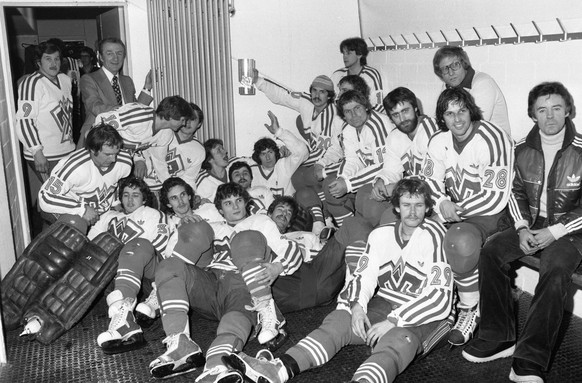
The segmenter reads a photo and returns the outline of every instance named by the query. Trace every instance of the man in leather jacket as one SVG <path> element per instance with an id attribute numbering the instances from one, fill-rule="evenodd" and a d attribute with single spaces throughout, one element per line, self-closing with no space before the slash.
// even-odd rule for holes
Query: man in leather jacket
<path id="1" fill-rule="evenodd" d="M 518 143 L 515 150 L 515 177 L 508 207 L 514 226 L 500 233 L 489 241 L 482 250 L 479 264 L 480 274 L 480 294 L 481 319 L 479 336 L 464 349 L 463 355 L 467 360 L 478 363 L 513 356 L 510 380 L 517 382 L 543 382 L 543 371 L 548 369 L 552 352 L 556 344 L 572 274 L 582 259 L 582 209 L 580 205 L 582 172 L 582 135 L 578 134 L 571 119 L 575 109 L 572 97 L 566 88 L 559 82 L 546 82 L 536 86 L 530 91 L 528 99 L 528 114 L 535 124 L 525 139 Z M 530 254 L 535 254 L 541 258 L 538 282 L 520 339 L 517 341 L 513 298 L 508 275 L 510 262 Z"/>

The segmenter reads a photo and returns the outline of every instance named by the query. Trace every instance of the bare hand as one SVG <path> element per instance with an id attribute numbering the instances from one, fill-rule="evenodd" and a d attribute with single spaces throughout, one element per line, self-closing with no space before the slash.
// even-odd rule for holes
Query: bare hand
<path id="1" fill-rule="evenodd" d="M 134 161 L 134 166 L 133 173 L 136 178 L 143 179 L 147 174 L 147 168 L 145 162 L 146 161 Z"/>
<path id="2" fill-rule="evenodd" d="M 94 208 L 89 205 L 86 205 L 86 209 L 84 214 L 82 218 L 86 220 L 90 226 L 96 223 L 99 218 L 99 214 L 96 212 Z"/>
<path id="3" fill-rule="evenodd" d="M 268 117 L 270 118 L 271 124 L 264 124 L 265 126 L 269 131 L 271 133 L 274 135 L 277 133 L 280 128 L 277 117 L 270 111 L 268 111 Z"/>
<path id="4" fill-rule="evenodd" d="M 358 336 L 366 342 L 367 336 L 367 329 L 371 327 L 370 322 L 362 307 L 359 303 L 355 303 L 351 309 L 352 314 L 351 323 L 354 334 Z"/>
<path id="5" fill-rule="evenodd" d="M 465 209 L 451 201 L 445 200 L 440 205 L 440 210 L 442 218 L 447 222 L 458 222 L 462 220 L 457 214 Z"/>
<path id="6" fill-rule="evenodd" d="M 204 220 L 203 218 L 198 215 L 194 214 L 190 214 L 192 215 L 188 215 L 181 218 L 181 224 L 187 223 L 191 223 L 200 222 Z"/>
<path id="7" fill-rule="evenodd" d="M 336 198 L 339 198 L 343 196 L 347 193 L 347 185 L 344 179 L 340 177 L 340 178 L 335 179 L 337 180 L 329 184 L 329 190 L 330 194 Z"/>
<path id="8" fill-rule="evenodd" d="M 537 242 L 534 236 L 529 229 L 524 229 L 519 232 L 520 249 L 527 255 L 533 254 L 539 250 Z"/>
<path id="9" fill-rule="evenodd" d="M 538 247 L 538 249 L 543 249 L 547 247 L 553 242 L 556 240 L 555 238 L 549 229 L 550 228 L 542 228 L 544 229 L 534 230 L 530 230 L 534 237 Z"/>
<path id="10" fill-rule="evenodd" d="M 266 262 L 262 264 L 263 270 L 258 273 L 255 278 L 258 283 L 262 285 L 272 285 L 272 284 L 283 270 L 283 265 L 279 262 L 272 263 Z"/>
<path id="11" fill-rule="evenodd" d="M 324 170 L 324 166 L 322 166 L 322 165 L 317 163 L 313 165 L 313 172 L 314 176 L 317 181 L 322 181 L 324 178 L 323 174 Z"/>
<path id="12" fill-rule="evenodd" d="M 49 163 L 44 154 L 42 150 L 39 150 L 35 153 L 34 158 L 35 168 L 37 172 L 42 173 L 46 173 L 48 176 L 49 170 Z"/>
<path id="13" fill-rule="evenodd" d="M 149 91 L 153 88 L 153 76 L 151 68 L 145 78 L 144 86 L 144 90 L 145 89 Z"/>
<path id="14" fill-rule="evenodd" d="M 368 329 L 366 342 L 369 347 L 374 347 L 380 339 L 384 335 L 393 328 L 396 327 L 393 322 L 387 320 L 374 324 L 369 330 Z"/>
<path id="15" fill-rule="evenodd" d="M 375 200 L 381 202 L 389 199 L 391 195 L 391 191 L 395 184 L 391 184 L 385 185 L 384 179 L 378 178 L 373 185 L 371 193 L 371 197 Z"/>

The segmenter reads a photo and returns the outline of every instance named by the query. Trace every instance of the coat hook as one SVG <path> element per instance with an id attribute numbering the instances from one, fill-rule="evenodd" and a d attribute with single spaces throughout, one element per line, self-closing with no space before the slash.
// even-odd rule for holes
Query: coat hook
<path id="1" fill-rule="evenodd" d="M 385 41 L 381 38 L 383 37 L 378 36 L 378 37 L 384 46 L 384 50 L 387 50 L 388 48 L 388 46 Z"/>
<path id="2" fill-rule="evenodd" d="M 476 45 L 478 46 L 482 46 L 484 45 L 483 40 L 477 29 L 474 26 L 473 29 L 475 32 L 479 40 L 478 44 Z"/>
<path id="3" fill-rule="evenodd" d="M 534 20 L 533 22 L 532 20 L 532 24 L 533 24 L 535 28 L 538 33 L 539 37 L 540 38 L 536 41 L 534 42 L 539 43 L 544 42 L 543 35 L 540 29 Z"/>
<path id="4" fill-rule="evenodd" d="M 435 48 L 435 43 L 433 39 L 428 32 L 425 32 L 427 35 L 431 43 L 431 48 Z"/>
<path id="5" fill-rule="evenodd" d="M 449 45 L 449 41 L 446 36 L 442 30 L 440 30 L 440 32 L 444 39 L 446 44 L 444 45 Z"/>
<path id="6" fill-rule="evenodd" d="M 569 37 L 568 39 L 568 34 L 564 26 L 559 18 L 556 18 L 556 20 L 558 23 L 563 33 L 563 38 L 558 41 L 566 41 L 571 39 Z"/>
<path id="7" fill-rule="evenodd" d="M 498 39 L 498 42 L 493 45 L 497 45 L 495 46 L 500 45 L 502 44 L 502 42 L 501 35 L 497 32 L 496 28 L 492 25 L 491 26 L 491 27 L 496 35 Z"/>
<path id="8" fill-rule="evenodd" d="M 521 43 L 524 41 L 521 41 L 521 36 L 517 29 L 512 22 L 510 25 L 517 37 L 517 41 L 513 43 L 516 44 L 516 45 Z"/>
<path id="9" fill-rule="evenodd" d="M 407 40 L 403 34 L 401 34 L 401 36 L 406 44 L 406 49 L 409 50 L 410 48 L 410 44 Z"/>

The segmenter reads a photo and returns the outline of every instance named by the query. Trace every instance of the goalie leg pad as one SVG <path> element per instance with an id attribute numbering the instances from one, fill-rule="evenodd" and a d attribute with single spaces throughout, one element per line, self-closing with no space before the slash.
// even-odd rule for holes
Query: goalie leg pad
<path id="1" fill-rule="evenodd" d="M 87 243 L 77 253 L 71 268 L 56 282 L 52 284 L 40 298 L 25 314 L 25 318 L 38 318 L 42 325 L 39 331 L 36 335 L 36 339 L 43 344 L 51 343 L 80 320 L 96 297 L 105 287 L 114 276 L 117 270 L 117 259 L 123 243 L 107 232 L 101 234 L 92 241 Z"/>
<path id="2" fill-rule="evenodd" d="M 64 222 L 57 222 L 39 235 L 29 244 L 10 271 L 2 281 L 0 289 L 1 293 L 3 321 L 5 328 L 9 330 L 17 328 L 20 324 L 24 313 L 52 283 L 62 276 L 70 267 L 77 251 L 88 242 L 86 236 L 74 227 Z"/>

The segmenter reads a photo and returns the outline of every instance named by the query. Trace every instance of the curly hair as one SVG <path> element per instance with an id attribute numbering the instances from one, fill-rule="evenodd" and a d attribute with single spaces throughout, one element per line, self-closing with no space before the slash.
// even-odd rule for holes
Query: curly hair
<path id="1" fill-rule="evenodd" d="M 261 165 L 260 154 L 265 150 L 270 149 L 274 151 L 277 162 L 281 158 L 281 154 L 279 149 L 276 143 L 273 139 L 267 138 L 263 138 L 254 143 L 252 158 L 257 164 Z"/>

